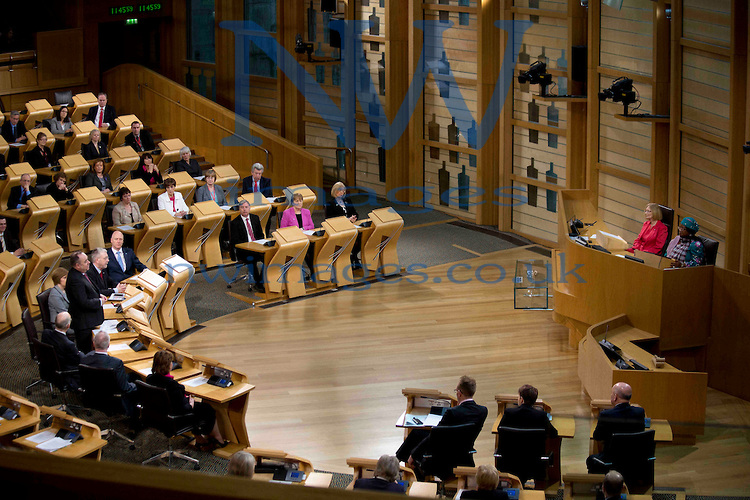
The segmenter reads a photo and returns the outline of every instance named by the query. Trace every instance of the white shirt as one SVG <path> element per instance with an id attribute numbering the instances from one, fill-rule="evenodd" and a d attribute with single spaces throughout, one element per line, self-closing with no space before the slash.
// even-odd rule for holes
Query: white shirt
<path id="1" fill-rule="evenodd" d="M 158 209 L 168 211 L 173 216 L 180 211 L 188 212 L 189 210 L 180 192 L 176 191 L 174 193 L 174 203 L 169 197 L 168 193 L 165 192 L 158 196 Z"/>

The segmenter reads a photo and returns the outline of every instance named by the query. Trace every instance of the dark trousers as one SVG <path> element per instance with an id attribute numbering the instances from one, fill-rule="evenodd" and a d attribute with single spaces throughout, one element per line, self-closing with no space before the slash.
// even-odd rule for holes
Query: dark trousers
<path id="1" fill-rule="evenodd" d="M 75 334 L 76 344 L 79 351 L 85 354 L 91 352 L 93 349 L 92 339 L 93 333 L 92 329 L 76 329 Z"/>
<path id="2" fill-rule="evenodd" d="M 586 460 L 586 464 L 589 474 L 606 474 L 612 467 L 604 465 L 595 459 L 595 458 L 602 461 L 607 463 L 612 461 L 603 452 L 598 454 L 590 455 Z"/>
<path id="3" fill-rule="evenodd" d="M 413 429 L 396 452 L 396 457 L 403 462 L 407 462 L 408 458 L 413 455 L 415 450 L 424 440 L 428 438 L 430 433 L 428 430 L 420 429 Z M 420 452 L 419 456 L 412 457 L 417 461 L 422 461 L 422 455 Z"/>

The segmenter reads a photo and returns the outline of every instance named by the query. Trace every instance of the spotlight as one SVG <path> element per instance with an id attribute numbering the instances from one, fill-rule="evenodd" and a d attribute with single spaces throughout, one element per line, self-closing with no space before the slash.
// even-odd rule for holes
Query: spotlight
<path id="1" fill-rule="evenodd" d="M 302 35 L 298 33 L 295 38 L 295 52 L 299 54 L 307 53 L 308 61 L 312 60 L 311 56 L 314 50 L 314 43 L 307 43 L 303 41 Z"/>
<path id="2" fill-rule="evenodd" d="M 633 89 L 632 83 L 633 83 L 632 79 L 621 77 L 613 81 L 610 87 L 599 92 L 598 96 L 600 101 L 604 101 L 610 99 L 614 102 L 622 102 L 624 106 L 624 115 L 628 115 L 628 106 L 636 102 L 636 93 Z"/>
<path id="3" fill-rule="evenodd" d="M 552 83 L 552 76 L 546 72 L 546 64 L 540 61 L 536 61 L 530 66 L 528 70 L 521 72 L 518 77 L 518 82 L 522 84 L 528 83 L 533 84 L 540 84 L 540 96 L 547 96 L 547 86 Z"/>

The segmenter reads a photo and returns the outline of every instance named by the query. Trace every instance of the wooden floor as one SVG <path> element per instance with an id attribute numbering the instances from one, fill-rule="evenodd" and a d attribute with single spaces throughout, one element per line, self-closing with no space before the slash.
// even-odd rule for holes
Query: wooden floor
<path id="1" fill-rule="evenodd" d="M 555 412 L 578 415 L 576 438 L 565 440 L 562 451 L 563 472 L 585 472 L 584 461 L 588 453 L 588 402 L 577 379 L 577 352 L 567 346 L 567 330 L 553 321 L 551 311 L 526 311 L 513 308 L 513 277 L 516 259 L 541 258 L 525 248 L 497 252 L 456 264 L 433 267 L 421 274 L 265 309 L 249 309 L 207 322 L 204 329 L 178 343 L 182 348 L 220 360 L 246 374 L 257 387 L 251 394 L 247 423 L 252 446 L 280 449 L 310 459 L 317 469 L 349 473 L 346 457 L 377 457 L 385 453 L 394 454 L 404 435 L 393 425 L 405 406 L 403 387 L 434 388 L 451 393 L 459 376 L 467 373 L 477 379 L 478 389 L 475 399 L 489 408 L 490 415 L 476 444 L 478 464 L 491 462 L 494 444 L 490 428 L 496 414 L 495 393 L 513 393 L 524 383 L 534 384 Z M 685 488 L 688 494 L 725 495 L 750 495 L 750 404 L 710 389 L 706 433 L 695 446 L 660 446 L 657 450 L 656 487 Z M 492 264 L 477 275 L 478 268 L 484 264 Z"/>

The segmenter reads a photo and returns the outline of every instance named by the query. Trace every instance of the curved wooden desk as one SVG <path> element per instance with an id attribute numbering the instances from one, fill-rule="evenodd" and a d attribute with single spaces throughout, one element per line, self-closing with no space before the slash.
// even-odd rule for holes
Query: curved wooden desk
<path id="1" fill-rule="evenodd" d="M 27 265 L 20 259 L 9 252 L 2 252 L 0 255 L 0 331 L 4 331 L 21 324 L 21 310 L 17 292 L 17 288 Z"/>
<path id="2" fill-rule="evenodd" d="M 62 429 L 80 433 L 81 439 L 65 447 L 52 452 L 52 455 L 69 458 L 88 458 L 100 460 L 101 456 L 101 450 L 108 442 L 100 437 L 101 432 L 98 426 L 83 420 L 71 416 L 62 411 L 45 406 L 40 407 L 41 413 L 53 416 L 53 420 L 50 427 L 13 440 L 13 444 L 38 452 L 49 453 L 38 448 L 38 444 L 29 439 L 39 434 L 51 431 L 55 433 Z"/>

